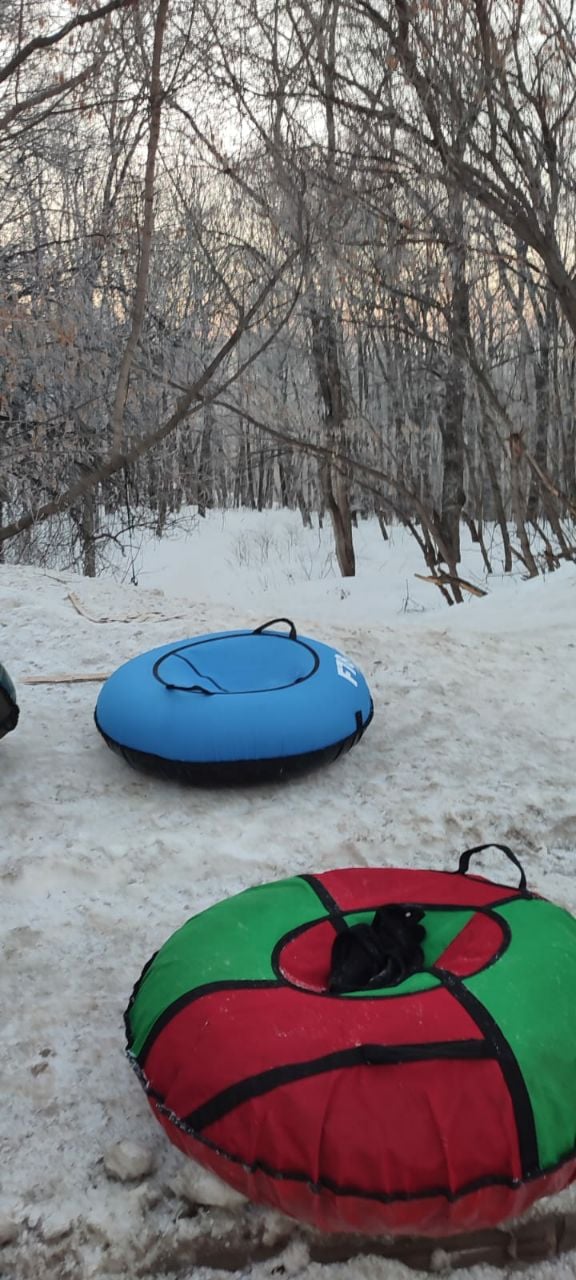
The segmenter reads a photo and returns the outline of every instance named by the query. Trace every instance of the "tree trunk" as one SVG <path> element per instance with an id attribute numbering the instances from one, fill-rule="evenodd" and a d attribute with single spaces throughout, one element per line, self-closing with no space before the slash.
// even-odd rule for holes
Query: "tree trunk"
<path id="1" fill-rule="evenodd" d="M 481 445 L 485 460 L 492 493 L 497 522 L 500 528 L 503 542 L 504 556 L 504 572 L 509 574 L 512 570 L 513 559 L 505 507 L 499 478 L 493 455 L 488 426 L 486 420 L 486 410 L 481 395 L 480 398 L 480 420 L 479 425 Z"/>
<path id="2" fill-rule="evenodd" d="M 278 454 L 277 463 L 281 505 L 284 509 L 288 508 L 288 488 L 285 468 L 283 458 Z"/>
<path id="3" fill-rule="evenodd" d="M 213 410 L 211 405 L 206 405 L 204 411 L 204 419 L 201 438 L 198 467 L 197 498 L 199 517 L 206 517 L 206 510 L 213 507 L 211 442 L 213 425 Z"/>
<path id="4" fill-rule="evenodd" d="M 546 471 L 548 464 L 548 438 L 550 418 L 550 342 L 553 304 L 553 298 L 549 294 L 546 307 L 538 322 L 539 336 L 539 349 L 535 359 L 534 370 L 536 401 L 536 412 L 534 456 L 541 469 Z M 536 474 L 532 471 L 527 506 L 527 515 L 529 520 L 537 520 L 541 503 L 541 488 Z"/>
<path id="5" fill-rule="evenodd" d="M 141 243 L 131 321 L 131 328 L 121 362 L 111 416 L 112 432 L 112 448 L 114 452 L 120 451 L 123 444 L 124 413 L 130 373 L 143 325 L 154 228 L 154 204 L 156 161 L 159 141 L 163 94 L 160 76 L 162 52 L 168 12 L 169 0 L 159 0 L 155 23 L 149 99 L 150 123 L 143 196 L 144 209 L 141 233 Z"/>
<path id="6" fill-rule="evenodd" d="M 323 313 L 315 309 L 311 312 L 312 351 L 317 380 L 323 407 L 327 444 L 340 452 L 345 452 L 347 448 L 345 424 L 347 393 L 340 363 L 336 323 L 329 299 L 325 299 Z M 341 574 L 346 577 L 355 575 L 355 561 L 351 510 L 349 494 L 349 477 L 338 467 L 327 462 L 320 468 L 320 479 L 323 497 L 330 514 L 334 533 L 336 554 Z"/>
<path id="7" fill-rule="evenodd" d="M 244 459 L 242 495 L 242 504 L 255 511 L 257 505 L 254 486 L 253 463 L 250 442 L 249 429 L 246 424 L 244 438 Z"/>
<path id="8" fill-rule="evenodd" d="M 440 422 L 443 450 L 443 469 L 440 525 L 443 541 L 450 554 L 449 569 L 454 575 L 461 557 L 460 540 L 460 520 L 466 497 L 464 487 L 464 419 L 466 395 L 465 367 L 463 359 L 470 336 L 468 285 L 466 275 L 466 255 L 462 196 L 458 193 L 451 201 L 453 242 L 449 249 L 452 283 L 449 320 L 450 362 L 446 379 L 444 409 Z"/>
<path id="9" fill-rule="evenodd" d="M 355 577 L 355 555 L 353 541 L 353 524 L 346 477 L 341 476 L 328 465 L 321 468 L 321 480 L 326 505 L 330 515 L 334 535 L 336 555 L 342 577 Z"/>
<path id="10" fill-rule="evenodd" d="M 525 523 L 525 504 L 522 490 L 520 469 L 523 455 L 523 448 L 517 434 L 512 434 L 509 441 L 511 464 L 511 486 L 512 508 L 518 536 L 522 550 L 522 558 L 530 577 L 538 576 L 538 569 L 531 550 Z"/>
<path id="11" fill-rule="evenodd" d="M 378 511 L 377 514 L 378 522 L 381 534 L 384 540 L 388 542 L 389 538 L 384 516 L 382 511 Z"/>
<path id="12" fill-rule="evenodd" d="M 563 433 L 563 462 L 564 482 L 563 487 L 570 501 L 576 501 L 576 421 L 569 422 Z"/>
<path id="13" fill-rule="evenodd" d="M 96 578 L 96 545 L 95 538 L 97 518 L 96 505 L 97 498 L 94 492 L 89 492 L 82 501 L 80 515 L 83 558 L 83 572 L 86 577 Z"/>

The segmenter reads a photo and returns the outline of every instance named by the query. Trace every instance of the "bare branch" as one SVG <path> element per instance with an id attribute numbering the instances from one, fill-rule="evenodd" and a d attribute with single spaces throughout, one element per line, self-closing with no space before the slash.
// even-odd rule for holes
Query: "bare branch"
<path id="1" fill-rule="evenodd" d="M 139 0 L 111 0 L 99 9 L 92 9 L 77 15 L 50 36 L 36 36 L 20 49 L 0 70 L 0 83 L 6 81 L 28 59 L 36 52 L 51 47 L 61 42 L 74 30 L 81 27 L 101 20 L 113 12 L 136 5 Z"/>

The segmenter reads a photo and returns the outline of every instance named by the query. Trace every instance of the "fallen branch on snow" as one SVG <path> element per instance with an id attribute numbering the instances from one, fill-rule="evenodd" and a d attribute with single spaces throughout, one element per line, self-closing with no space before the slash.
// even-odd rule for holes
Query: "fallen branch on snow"
<path id="1" fill-rule="evenodd" d="M 484 597 L 488 595 L 487 591 L 477 587 L 466 580 L 460 578 L 455 576 L 441 573 L 433 576 L 428 576 L 416 573 L 415 577 L 422 581 L 431 583 L 440 587 L 447 586 L 457 586 L 462 589 L 477 597 Z"/>
<path id="2" fill-rule="evenodd" d="M 67 598 L 79 615 L 96 624 L 117 623 L 140 623 L 155 620 L 170 621 L 184 618 L 189 615 L 182 614 L 176 615 L 166 615 L 160 610 L 154 610 L 144 613 L 137 613 L 120 617 L 108 616 L 96 617 L 87 611 L 78 597 L 74 592 L 69 592 Z"/>
<path id="3" fill-rule="evenodd" d="M 90 682 L 95 682 L 102 683 L 108 679 L 110 673 L 95 673 L 91 674 L 70 674 L 22 677 L 18 683 L 26 685 L 55 684 L 66 684 Z"/>

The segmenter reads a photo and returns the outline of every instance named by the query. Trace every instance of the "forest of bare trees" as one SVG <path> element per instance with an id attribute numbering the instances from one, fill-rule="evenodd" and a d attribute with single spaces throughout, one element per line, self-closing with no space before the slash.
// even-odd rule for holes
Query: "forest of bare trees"
<path id="1" fill-rule="evenodd" d="M 283 505 L 331 520 L 340 572 L 354 574 L 354 524 L 361 515 L 377 514 L 385 538 L 390 522 L 402 522 L 419 542 L 429 574 L 450 602 L 461 600 L 460 541 L 463 524 L 480 547 L 487 572 L 494 568 L 487 530 L 499 525 L 504 566 L 533 576 L 576 554 L 576 16 L 572 0 L 131 0 L 3 0 L 0 23 L 0 557 L 46 563 L 57 555 L 94 576 L 108 541 L 139 525 L 160 531 L 185 508 Z"/>

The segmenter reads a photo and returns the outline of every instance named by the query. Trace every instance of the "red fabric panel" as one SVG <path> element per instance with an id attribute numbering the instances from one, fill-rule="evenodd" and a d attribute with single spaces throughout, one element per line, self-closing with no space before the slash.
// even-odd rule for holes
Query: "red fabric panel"
<path id="1" fill-rule="evenodd" d="M 361 910 L 378 905 L 402 903 L 442 904 L 463 906 L 485 906 L 516 896 L 517 892 L 513 887 L 495 884 L 478 876 L 421 870 L 390 868 L 349 868 L 321 873 L 315 877 L 325 886 L 343 911 Z"/>
<path id="2" fill-rule="evenodd" d="M 283 947 L 278 958 L 278 964 L 280 971 L 287 980 L 306 990 L 319 993 L 326 991 L 330 972 L 332 948 L 336 935 L 333 925 L 327 920 L 303 931 Z"/>
<path id="3" fill-rule="evenodd" d="M 267 1204 L 299 1220 L 308 1222 L 325 1232 L 355 1231 L 373 1235 L 386 1234 L 398 1235 L 411 1234 L 435 1237 L 491 1227 L 524 1213 L 540 1197 L 558 1193 L 576 1180 L 576 1159 L 571 1160 L 553 1172 L 515 1188 L 492 1186 L 460 1196 L 453 1203 L 444 1196 L 420 1198 L 386 1204 L 352 1195 L 337 1194 L 323 1190 L 314 1192 L 309 1185 L 284 1178 L 273 1177 L 261 1171 L 250 1173 L 241 1166 L 177 1129 L 165 1116 L 156 1112 L 171 1141 L 185 1153 L 216 1173 L 231 1185 L 257 1203 Z"/>
<path id="4" fill-rule="evenodd" d="M 505 931 L 498 922 L 488 916 L 476 914 L 453 940 L 436 962 L 438 966 L 460 977 L 468 977 L 487 966 L 503 945 L 505 938 Z"/>
<path id="5" fill-rule="evenodd" d="M 250 1164 L 262 1163 L 277 1169 L 305 1173 L 313 1183 L 331 1180 L 344 1187 L 371 1192 L 412 1194 L 427 1188 L 448 1188 L 452 1193 L 473 1180 L 498 1175 L 513 1178 L 521 1175 L 514 1116 L 509 1095 L 497 1062 L 437 1060 L 410 1064 L 353 1067 L 283 1086 L 264 1096 L 250 1100 L 206 1129 L 204 1136 Z"/>
<path id="6" fill-rule="evenodd" d="M 481 1033 L 469 1015 L 446 990 L 440 988 L 410 996 L 367 999 L 323 997 L 281 986 L 263 989 L 241 989 L 210 993 L 179 1011 L 154 1042 L 144 1064 L 147 1077 L 172 1111 L 182 1118 L 223 1089 L 243 1079 L 281 1065 L 306 1061 L 362 1044 L 423 1044 L 438 1040 L 481 1039 Z"/>

